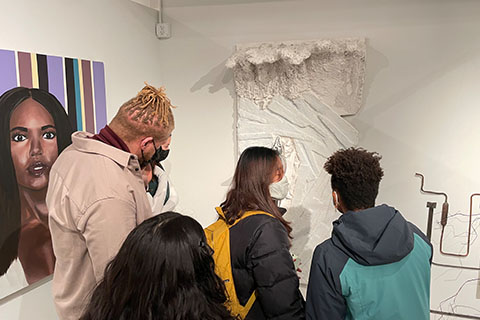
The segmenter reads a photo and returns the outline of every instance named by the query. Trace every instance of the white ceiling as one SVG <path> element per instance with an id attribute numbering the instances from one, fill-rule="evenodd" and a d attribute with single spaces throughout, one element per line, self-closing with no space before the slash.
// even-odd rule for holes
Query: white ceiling
<path id="1" fill-rule="evenodd" d="M 273 2 L 286 1 L 295 1 L 293 0 L 163 0 L 163 8 L 172 7 L 177 7 L 198 6 L 221 5 L 227 5 L 247 3 Z M 132 1 L 154 9 L 158 10 L 158 0 L 130 0 Z"/>
<path id="2" fill-rule="evenodd" d="M 194 6 L 198 6 L 219 5 L 227 5 L 247 3 L 273 2 L 286 1 L 293 1 L 291 0 L 164 0 L 164 7 L 171 7 Z"/>

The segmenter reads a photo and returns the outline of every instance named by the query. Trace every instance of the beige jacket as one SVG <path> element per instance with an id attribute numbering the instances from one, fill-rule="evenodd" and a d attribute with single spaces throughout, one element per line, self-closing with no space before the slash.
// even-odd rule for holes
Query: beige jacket
<path id="1" fill-rule="evenodd" d="M 72 145 L 65 149 L 58 158 L 51 169 L 46 200 L 49 212 L 49 223 L 56 260 L 53 282 L 53 295 L 57 311 L 61 319 L 79 319 L 94 287 L 102 278 L 107 263 L 116 255 L 124 240 L 132 229 L 153 214 L 147 198 L 138 160 L 136 156 L 96 140 L 87 138 L 90 134 L 83 132 L 77 132 L 72 135 Z"/>

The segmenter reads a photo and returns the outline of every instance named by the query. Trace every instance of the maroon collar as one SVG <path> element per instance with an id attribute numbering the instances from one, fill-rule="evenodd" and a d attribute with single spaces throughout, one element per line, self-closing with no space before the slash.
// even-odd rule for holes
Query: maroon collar
<path id="1" fill-rule="evenodd" d="M 127 152 L 131 152 L 130 151 L 128 147 L 125 143 L 107 124 L 103 129 L 101 129 L 99 133 L 90 137 L 93 139 L 100 141 L 117 148 Z"/>

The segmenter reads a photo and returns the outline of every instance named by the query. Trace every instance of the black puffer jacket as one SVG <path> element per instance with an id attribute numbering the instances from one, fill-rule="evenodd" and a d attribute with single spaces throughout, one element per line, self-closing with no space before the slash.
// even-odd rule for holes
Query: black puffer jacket
<path id="1" fill-rule="evenodd" d="M 289 241 L 287 232 L 282 224 L 275 218 L 265 215 L 256 215 L 245 218 L 230 229 L 231 262 L 236 292 L 241 304 L 245 305 L 254 290 L 257 290 L 257 299 L 245 320 L 277 319 L 286 320 L 305 319 L 304 310 L 304 301 L 299 289 L 299 282 L 289 250 Z"/>

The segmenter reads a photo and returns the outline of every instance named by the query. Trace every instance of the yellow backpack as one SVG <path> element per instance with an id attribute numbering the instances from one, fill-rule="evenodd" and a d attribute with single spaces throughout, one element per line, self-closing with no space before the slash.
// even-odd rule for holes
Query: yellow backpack
<path id="1" fill-rule="evenodd" d="M 275 217 L 267 212 L 259 211 L 248 211 L 244 213 L 242 217 L 236 220 L 232 225 L 228 225 L 224 214 L 221 208 L 217 206 L 216 210 L 219 216 L 219 220 L 204 229 L 208 245 L 214 250 L 213 256 L 215 263 L 215 270 L 217 274 L 224 282 L 227 293 L 227 299 L 226 306 L 234 316 L 238 316 L 242 319 L 244 319 L 253 305 L 256 299 L 256 291 L 254 291 L 248 300 L 245 306 L 241 305 L 236 294 L 231 265 L 230 244 L 230 240 L 229 229 L 240 221 L 249 216 L 261 214 Z"/>

